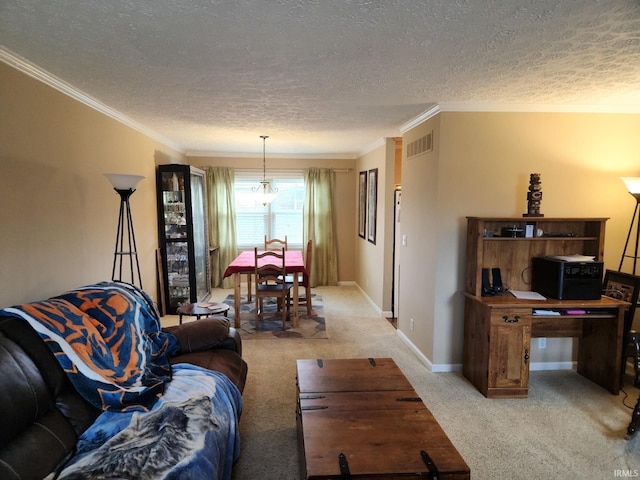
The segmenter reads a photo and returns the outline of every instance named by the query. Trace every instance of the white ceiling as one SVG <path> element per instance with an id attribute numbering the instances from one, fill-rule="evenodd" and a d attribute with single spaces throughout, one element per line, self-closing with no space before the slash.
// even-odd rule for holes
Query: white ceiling
<path id="1" fill-rule="evenodd" d="M 0 44 L 5 55 L 29 70 L 84 94 L 188 153 L 204 152 L 223 154 L 262 152 L 261 135 L 269 135 L 268 153 L 338 156 L 362 153 L 385 137 L 400 135 L 403 126 L 437 104 L 442 110 L 599 111 L 640 113 L 640 0 L 385 0 L 0 0 Z"/>

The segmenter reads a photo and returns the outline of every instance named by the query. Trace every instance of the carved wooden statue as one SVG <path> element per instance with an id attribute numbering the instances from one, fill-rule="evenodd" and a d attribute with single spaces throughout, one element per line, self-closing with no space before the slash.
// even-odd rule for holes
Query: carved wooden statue
<path id="1" fill-rule="evenodd" d="M 541 183 L 540 178 L 540 174 L 536 173 L 532 173 L 530 176 L 530 183 L 527 195 L 528 207 L 528 212 L 522 216 L 526 217 L 543 217 L 544 215 L 540 213 L 540 207 L 542 196 Z"/>

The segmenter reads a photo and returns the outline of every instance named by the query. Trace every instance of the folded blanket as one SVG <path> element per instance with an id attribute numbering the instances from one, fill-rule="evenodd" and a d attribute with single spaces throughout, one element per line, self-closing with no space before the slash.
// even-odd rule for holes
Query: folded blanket
<path id="1" fill-rule="evenodd" d="M 240 440 L 238 423 L 242 407 L 241 393 L 224 374 L 188 364 L 178 364 L 173 367 L 173 378 L 162 397 L 149 412 L 103 412 L 96 421 L 78 440 L 76 456 L 58 472 L 60 480 L 103 479 L 169 480 L 230 479 L 233 465 L 240 455 Z"/>
<path id="2" fill-rule="evenodd" d="M 53 352 L 78 392 L 91 403 L 100 409 L 120 411 L 150 409 L 163 393 L 167 382 L 172 378 L 169 357 L 178 351 L 178 343 L 175 336 L 162 332 L 159 319 L 150 298 L 142 291 L 128 284 L 117 282 L 103 282 L 77 289 L 50 299 L 0 310 L 0 315 L 18 316 L 28 321 Z"/>

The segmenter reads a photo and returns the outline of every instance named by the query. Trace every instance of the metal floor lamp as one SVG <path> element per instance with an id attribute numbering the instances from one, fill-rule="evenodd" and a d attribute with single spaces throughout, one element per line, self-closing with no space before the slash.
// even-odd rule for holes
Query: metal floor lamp
<path id="1" fill-rule="evenodd" d="M 636 199 L 636 203 L 621 258 L 618 271 L 622 271 L 624 260 L 628 258 L 633 260 L 632 274 L 636 275 L 636 267 L 638 259 L 638 252 L 640 236 L 640 218 L 637 218 L 640 204 L 640 178 L 636 177 L 621 177 L 631 195 Z M 625 374 L 627 357 L 633 357 L 636 371 L 636 384 L 640 369 L 640 340 L 638 332 L 633 330 L 633 316 L 632 312 L 635 312 L 635 306 L 626 313 L 631 318 L 625 318 L 625 331 L 623 332 L 622 359 L 622 377 Z M 627 428 L 626 438 L 629 439 L 635 435 L 640 429 L 640 395 L 633 410 L 631 421 Z M 636 224 L 635 235 L 635 243 L 633 255 L 627 254 L 627 250 L 632 233 L 634 229 L 634 223 Z"/>
<path id="2" fill-rule="evenodd" d="M 112 272 L 112 280 L 123 281 L 122 277 L 123 273 L 123 264 L 125 257 L 129 257 L 129 264 L 131 275 L 131 284 L 135 286 L 134 267 L 134 259 L 135 261 L 138 281 L 138 285 L 142 290 L 142 285 L 141 276 L 130 206 L 130 197 L 135 192 L 135 188 L 139 181 L 146 177 L 136 175 L 116 174 L 105 174 L 112 184 L 115 191 L 120 195 L 120 207 L 116 239 Z M 127 242 L 125 242 L 125 229 Z"/>
<path id="3" fill-rule="evenodd" d="M 640 178 L 636 177 L 622 177 L 623 180 L 630 194 L 636 199 L 636 203 L 629 229 L 619 266 L 618 271 L 622 271 L 622 269 L 625 258 L 633 259 L 632 274 L 636 275 L 636 267 L 638 259 L 638 252 L 640 237 L 640 217 L 636 223 L 636 220 L 640 204 Z M 627 253 L 630 238 L 634 227 L 634 223 L 636 224 L 635 235 L 635 247 L 634 245 L 633 255 Z"/>

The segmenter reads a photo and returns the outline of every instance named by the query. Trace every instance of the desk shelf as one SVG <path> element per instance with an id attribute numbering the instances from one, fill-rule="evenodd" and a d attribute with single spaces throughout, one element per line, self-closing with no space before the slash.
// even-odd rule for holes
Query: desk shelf
<path id="1" fill-rule="evenodd" d="M 604 241 L 606 218 L 549 218 L 533 219 L 518 217 L 496 218 L 467 217 L 467 226 L 465 291 L 479 297 L 482 293 L 482 269 L 500 268 L 503 284 L 512 290 L 529 290 L 531 258 L 539 256 L 580 254 L 593 256 L 598 261 L 602 261 L 604 256 Z M 515 226 L 524 228 L 527 224 L 532 226 L 533 236 L 529 238 L 500 236 L 503 229 Z M 574 235 L 572 236 L 544 236 L 550 233 L 554 235 Z"/>

